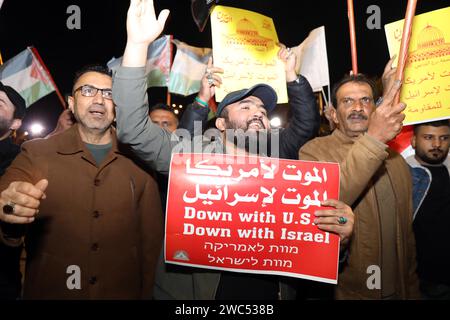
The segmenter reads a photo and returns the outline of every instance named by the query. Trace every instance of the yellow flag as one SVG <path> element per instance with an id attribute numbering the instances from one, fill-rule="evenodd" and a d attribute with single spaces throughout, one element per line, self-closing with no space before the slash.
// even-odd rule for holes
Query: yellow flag
<path id="1" fill-rule="evenodd" d="M 406 117 L 404 123 L 406 125 L 450 118 L 450 30 L 449 26 L 450 16 L 450 7 L 414 16 L 412 31 L 400 100 L 408 105 L 405 111 Z M 404 20 L 385 25 L 385 29 L 390 55 L 398 54 L 400 47 Z"/>
<path id="2" fill-rule="evenodd" d="M 223 6 L 216 6 L 211 14 L 211 21 L 214 65 L 225 69 L 222 77 L 223 83 L 220 88 L 216 88 L 216 100 L 221 101 L 227 93 L 249 87 L 259 83 L 264 83 L 272 86 L 276 91 L 278 98 L 278 103 L 288 103 L 284 63 L 278 59 L 277 54 L 279 49 L 277 45 L 278 39 L 273 21 L 271 18 L 251 11 Z"/>

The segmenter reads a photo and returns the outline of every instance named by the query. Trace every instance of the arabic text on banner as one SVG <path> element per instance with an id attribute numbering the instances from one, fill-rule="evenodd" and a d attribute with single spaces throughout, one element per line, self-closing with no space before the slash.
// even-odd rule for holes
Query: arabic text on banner
<path id="1" fill-rule="evenodd" d="M 314 212 L 320 208 L 320 201 L 331 198 L 338 199 L 339 181 L 339 164 L 269 158 L 203 154 L 174 154 L 171 163 L 166 221 L 165 246 L 165 259 L 167 263 L 213 269 L 252 273 L 274 274 L 301 278 L 330 283 L 337 283 L 339 246 L 339 237 L 335 234 L 322 231 L 314 224 Z"/>
<path id="2" fill-rule="evenodd" d="M 279 49 L 277 45 L 278 39 L 272 18 L 246 10 L 222 6 L 216 6 L 211 14 L 211 21 L 214 65 L 225 69 L 222 77 L 223 83 L 220 88 L 216 88 L 216 101 L 221 101 L 227 93 L 249 87 L 258 83 L 265 83 L 271 85 L 278 94 L 278 103 L 288 103 L 284 63 L 276 57 Z"/>
<path id="3" fill-rule="evenodd" d="M 405 111 L 406 117 L 404 123 L 406 125 L 450 118 L 450 29 L 448 24 L 450 17 L 450 7 L 415 16 L 413 22 L 412 31 L 400 100 L 408 105 Z M 400 46 L 403 29 L 404 20 L 386 24 L 385 29 L 390 55 L 398 54 Z"/>

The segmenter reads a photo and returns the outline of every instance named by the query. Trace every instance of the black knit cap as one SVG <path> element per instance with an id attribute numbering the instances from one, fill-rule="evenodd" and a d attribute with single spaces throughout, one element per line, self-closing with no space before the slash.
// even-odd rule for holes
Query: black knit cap
<path id="1" fill-rule="evenodd" d="M 1 91 L 5 92 L 7 96 L 14 106 L 15 107 L 14 118 L 17 119 L 23 119 L 25 115 L 26 111 L 26 105 L 25 101 L 19 93 L 11 87 L 9 86 L 5 86 L 1 81 L 0 84 L 0 91 Z"/>

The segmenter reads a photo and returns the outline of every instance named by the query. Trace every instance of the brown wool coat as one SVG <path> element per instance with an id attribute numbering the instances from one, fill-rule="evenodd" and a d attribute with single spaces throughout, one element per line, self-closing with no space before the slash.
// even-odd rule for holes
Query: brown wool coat
<path id="1" fill-rule="evenodd" d="M 20 153 L 0 181 L 0 190 L 5 190 L 12 181 L 24 181 L 35 183 L 44 178 L 48 179 L 49 183 L 46 193 L 47 198 L 41 202 L 40 211 L 35 222 L 28 226 L 26 238 L 27 261 L 24 290 L 24 299 L 132 299 L 151 298 L 155 267 L 162 244 L 163 224 L 160 200 L 157 186 L 154 180 L 119 151 L 115 133 L 113 131 L 113 147 L 99 167 L 79 136 L 77 124 L 66 131 L 47 139 L 34 140 L 24 144 Z M 68 272 L 68 266 L 78 266 L 81 273 L 81 289 L 68 290 L 67 282 L 74 284 L 74 271 Z M 0 238 L 9 245 L 16 245 L 18 241 L 7 241 L 0 234 Z"/>
<path id="2" fill-rule="evenodd" d="M 355 141 L 347 137 L 337 129 L 331 135 L 315 139 L 304 145 L 299 154 L 300 160 L 307 160 L 336 162 L 340 163 L 340 200 L 352 206 L 355 216 L 355 223 L 347 262 L 339 276 L 336 292 L 336 299 L 381 299 L 381 290 L 367 288 L 367 280 L 371 274 L 367 274 L 367 268 L 371 265 L 381 266 L 381 249 L 380 226 L 377 200 L 371 179 L 381 165 L 385 165 L 390 180 L 394 190 L 395 203 L 384 203 L 387 207 L 392 209 L 397 218 L 396 232 L 397 272 L 396 294 L 398 298 L 405 299 L 419 298 L 418 287 L 418 279 L 416 273 L 415 242 L 412 227 L 412 185 L 410 173 L 407 165 L 402 157 L 368 135 L 364 135 Z"/>

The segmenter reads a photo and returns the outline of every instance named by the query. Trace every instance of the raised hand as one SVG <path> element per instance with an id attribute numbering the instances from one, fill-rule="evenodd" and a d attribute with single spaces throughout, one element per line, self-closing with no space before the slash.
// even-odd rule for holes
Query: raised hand
<path id="1" fill-rule="evenodd" d="M 393 68 L 392 65 L 396 57 L 396 55 L 394 55 L 388 62 L 385 67 L 382 77 L 383 91 L 383 96 L 387 94 L 390 90 L 394 84 L 395 78 L 395 76 L 397 68 Z"/>
<path id="2" fill-rule="evenodd" d="M 129 9 L 127 15 L 127 28 L 128 42 L 136 44 L 142 44 L 147 46 L 159 36 L 163 30 L 166 21 L 170 12 L 166 9 L 162 10 L 156 20 L 156 16 L 154 8 L 153 0 L 131 0 Z"/>
<path id="3" fill-rule="evenodd" d="M 401 86 L 401 81 L 395 81 L 388 93 L 384 96 L 382 102 L 371 115 L 369 119 L 368 135 L 369 135 L 382 142 L 386 143 L 394 138 L 401 131 L 405 117 L 403 112 L 406 108 L 406 104 L 402 103 L 394 104 L 395 96 L 399 93 Z"/>
<path id="4" fill-rule="evenodd" d="M 208 64 L 205 73 L 201 80 L 201 85 L 199 93 L 198 98 L 206 102 L 208 102 L 215 94 L 215 86 L 220 87 L 222 83 L 222 79 L 219 74 L 223 74 L 224 70 L 221 68 L 213 66 L 212 57 L 209 57 Z"/>
<path id="5" fill-rule="evenodd" d="M 279 42 L 280 49 L 278 52 L 278 58 L 284 63 L 285 67 L 286 77 L 286 81 L 289 82 L 293 81 L 297 79 L 297 75 L 295 71 L 296 61 L 296 56 L 291 48 L 287 48 L 284 44 L 280 43 Z"/>
<path id="6" fill-rule="evenodd" d="M 122 62 L 122 66 L 127 67 L 142 67 L 146 65 L 148 45 L 156 39 L 161 33 L 170 12 L 166 9 L 162 10 L 157 19 L 156 16 L 152 0 L 131 0 L 127 16 L 127 43 Z"/>

